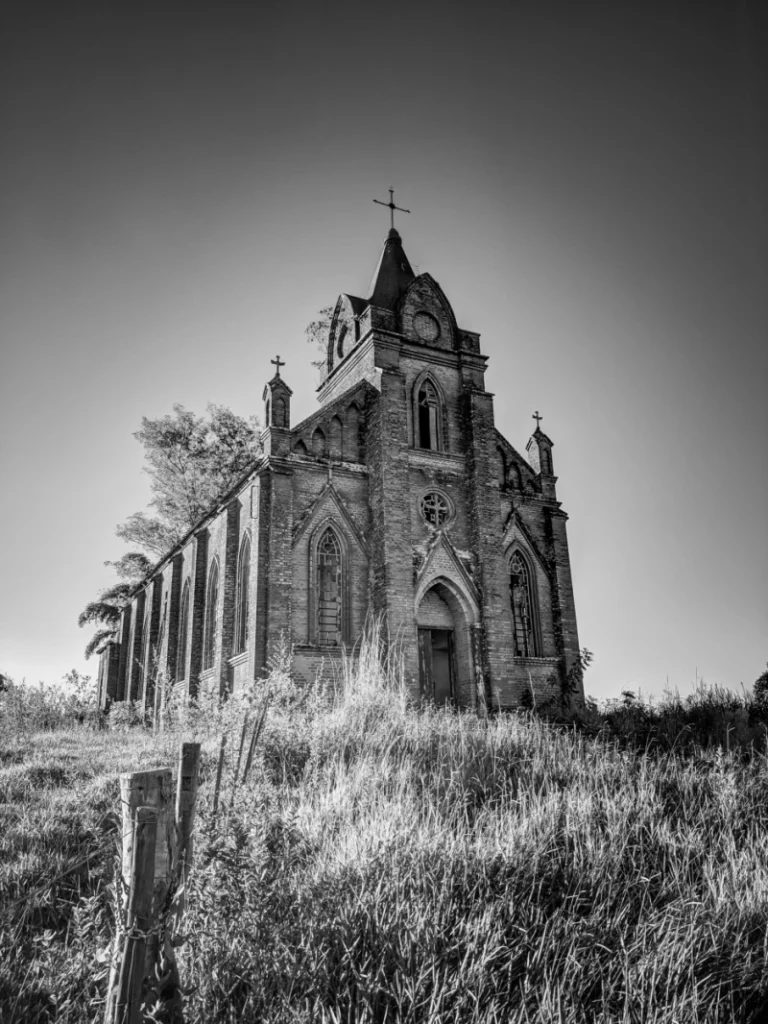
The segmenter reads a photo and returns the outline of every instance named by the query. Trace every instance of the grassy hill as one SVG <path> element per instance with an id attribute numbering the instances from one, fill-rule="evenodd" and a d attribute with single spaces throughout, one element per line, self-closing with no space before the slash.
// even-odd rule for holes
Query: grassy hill
<path id="1" fill-rule="evenodd" d="M 180 739 L 204 740 L 204 777 L 199 800 L 195 860 L 179 962 L 184 982 L 193 989 L 186 1002 L 187 1021 L 346 1022 L 726 1022 L 752 1021 L 768 994 L 768 779 L 762 706 L 715 690 L 653 710 L 628 697 L 609 712 L 588 708 L 578 724 L 548 722 L 532 713 L 483 719 L 472 714 L 410 709 L 396 677 L 381 672 L 370 648 L 333 693 L 297 691 L 279 669 L 255 693 L 221 707 L 204 697 L 194 709 L 170 702 L 163 734 L 132 726 L 121 710 L 106 730 L 52 716 L 45 730 L 17 692 L 0 695 L 0 1016 L 4 1024 L 101 1021 L 113 931 L 119 772 L 175 763 Z M 253 768 L 245 785 L 230 785 L 240 726 L 249 701 L 260 707 L 267 691 L 271 702 Z M 218 819 L 211 812 L 216 757 L 222 731 L 231 737 Z"/>

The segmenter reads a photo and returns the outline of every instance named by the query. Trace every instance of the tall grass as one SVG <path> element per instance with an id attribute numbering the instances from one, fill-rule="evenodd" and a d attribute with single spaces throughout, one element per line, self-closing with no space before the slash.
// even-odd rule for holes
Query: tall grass
<path id="1" fill-rule="evenodd" d="M 528 714 L 481 719 L 471 714 L 410 707 L 396 668 L 382 669 L 375 638 L 330 686 L 298 689 L 279 663 L 266 683 L 225 705 L 204 694 L 196 707 L 169 700 L 165 734 L 153 736 L 144 728 L 100 734 L 82 729 L 56 734 L 54 755 L 47 756 L 39 735 L 16 745 L 0 774 L 0 798 L 8 816 L 0 884 L 9 899 L 30 885 L 35 898 L 7 911 L 0 951 L 0 1015 L 5 1022 L 100 1020 L 112 923 L 114 855 L 103 847 L 116 826 L 117 771 L 171 761 L 179 739 L 196 735 L 204 741 L 204 780 L 200 793 L 195 857 L 179 954 L 189 1021 L 343 1022 L 733 1022 L 750 1020 L 765 997 L 768 920 L 768 760 L 749 731 L 760 724 L 748 700 L 721 714 L 746 714 L 739 736 L 732 724 L 722 729 L 728 744 L 718 742 L 717 691 L 699 692 L 699 703 L 680 701 L 677 720 L 628 698 L 602 714 L 588 708 L 581 728 L 554 725 Z M 270 706 L 247 783 L 232 786 L 242 716 L 261 708 L 268 692 Z M 66 858 L 68 852 L 95 851 L 94 862 L 77 885 L 52 881 L 54 848 Z M 212 813 L 215 764 L 221 730 L 230 733 L 224 792 L 216 817 Z M 711 731 L 696 733 L 696 707 Z"/>

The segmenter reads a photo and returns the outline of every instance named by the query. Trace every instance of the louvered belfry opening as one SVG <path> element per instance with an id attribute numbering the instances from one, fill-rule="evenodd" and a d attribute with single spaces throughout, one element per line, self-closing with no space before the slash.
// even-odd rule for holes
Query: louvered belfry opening
<path id="1" fill-rule="evenodd" d="M 439 446 L 438 439 L 438 429 L 439 399 L 435 387 L 430 381 L 426 380 L 419 391 L 418 400 L 418 413 L 419 421 L 418 425 L 419 447 L 424 449 L 437 450 Z"/>
<path id="2" fill-rule="evenodd" d="M 342 638 L 342 566 L 341 551 L 338 539 L 332 529 L 328 528 L 320 539 L 317 549 L 317 643 L 326 646 L 336 646 L 341 644 Z"/>

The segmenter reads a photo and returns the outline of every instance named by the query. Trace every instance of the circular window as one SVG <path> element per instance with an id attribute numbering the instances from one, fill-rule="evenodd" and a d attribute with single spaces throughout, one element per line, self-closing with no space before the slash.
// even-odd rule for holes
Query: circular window
<path id="1" fill-rule="evenodd" d="M 430 491 L 423 496 L 420 500 L 420 511 L 422 516 L 426 522 L 435 528 L 439 528 L 444 525 L 449 518 L 451 513 L 450 505 L 447 498 L 438 492 Z"/>
<path id="2" fill-rule="evenodd" d="M 433 342 L 437 340 L 440 335 L 440 327 L 438 321 L 430 314 L 424 311 L 418 311 L 413 318 L 413 324 L 415 332 L 420 339 L 425 342 Z"/>

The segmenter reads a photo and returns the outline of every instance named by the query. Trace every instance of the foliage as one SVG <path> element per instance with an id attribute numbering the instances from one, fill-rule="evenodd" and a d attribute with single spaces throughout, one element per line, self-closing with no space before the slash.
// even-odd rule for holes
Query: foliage
<path id="1" fill-rule="evenodd" d="M 218 499 L 251 467 L 261 451 L 258 420 L 254 417 L 244 420 L 225 407 L 208 404 L 207 417 L 199 416 L 176 403 L 173 413 L 153 420 L 143 416 L 141 428 L 134 435 L 144 447 L 146 465 L 144 471 L 149 474 L 152 499 L 149 504 L 155 511 L 154 519 L 138 512 L 117 528 L 118 536 L 154 556 L 161 557 L 191 529 L 215 504 Z"/>
<path id="2" fill-rule="evenodd" d="M 753 693 L 756 701 L 762 703 L 768 704 L 768 664 L 766 670 L 758 677 L 753 686 Z"/>
<path id="3" fill-rule="evenodd" d="M 5 676 L 5 686 L 0 692 L 0 740 L 6 742 L 10 736 L 27 735 L 41 731 L 50 731 L 68 727 L 76 723 L 100 725 L 100 720 L 95 683 L 90 675 L 81 675 L 74 669 L 64 675 L 61 683 L 56 685 L 17 683 Z"/>
<path id="4" fill-rule="evenodd" d="M 78 618 L 78 624 L 82 627 L 88 624 L 97 623 L 103 623 L 109 626 L 115 626 L 119 620 L 121 609 L 128 599 L 133 588 L 127 583 L 119 583 L 102 591 L 98 600 L 87 605 Z"/>
<path id="5" fill-rule="evenodd" d="M 314 345 L 317 351 L 317 358 L 311 361 L 313 365 L 318 371 L 322 375 L 327 365 L 327 350 L 330 327 L 334 311 L 334 306 L 328 306 L 318 311 L 317 318 L 309 323 L 305 329 L 306 341 L 310 344 Z"/>
<path id="6" fill-rule="evenodd" d="M 88 660 L 92 655 L 103 653 L 106 649 L 108 644 L 114 640 L 116 635 L 114 626 L 100 628 L 94 634 L 86 646 L 84 652 L 85 659 Z"/>
<path id="7" fill-rule="evenodd" d="M 97 601 L 89 602 L 78 618 L 78 623 L 80 627 L 90 624 L 99 624 L 102 628 L 98 629 L 85 647 L 85 659 L 90 658 L 94 653 L 99 654 L 105 650 L 108 643 L 116 639 L 118 626 L 122 609 L 129 599 L 133 586 L 127 582 L 121 582 L 103 590 Z"/>
<path id="8" fill-rule="evenodd" d="M 256 417 L 244 419 L 225 407 L 208 404 L 207 416 L 197 416 L 177 403 L 172 414 L 154 419 L 143 417 L 140 430 L 134 434 L 143 446 L 151 485 L 153 516 L 138 511 L 117 527 L 117 536 L 140 549 L 129 551 L 118 559 L 104 563 L 115 568 L 121 582 L 105 590 L 96 601 L 89 603 L 79 617 L 79 625 L 97 624 L 102 627 L 89 642 L 85 651 L 86 658 L 103 651 L 108 643 L 115 639 L 121 611 L 135 586 L 147 577 L 156 561 L 168 552 L 215 504 L 244 474 L 260 454 L 259 425 Z"/>
<path id="9" fill-rule="evenodd" d="M 118 772 L 175 762 L 178 741 L 196 736 L 203 741 L 203 774 L 179 968 L 191 988 L 185 1012 L 191 1021 L 338 1022 L 615 1022 L 637 1020 L 659 1023 L 749 1021 L 765 999 L 764 938 L 768 923 L 768 863 L 765 858 L 767 762 L 744 731 L 721 745 L 733 716 L 757 714 L 752 699 L 701 687 L 690 699 L 667 698 L 671 734 L 685 713 L 695 743 L 645 747 L 636 726 L 649 707 L 630 690 L 603 711 L 588 699 L 581 714 L 600 728 L 591 736 L 581 727 L 563 729 L 528 712 L 487 718 L 443 709 L 409 707 L 396 659 L 382 668 L 381 645 L 369 644 L 337 674 L 309 687 L 290 681 L 284 652 L 275 659 L 272 676 L 226 702 L 213 687 L 190 704 L 169 693 L 165 733 L 124 726 L 107 734 L 79 729 L 9 740 L 0 774 L 0 804 L 13 808 L 0 875 L 0 897 L 8 911 L 0 923 L 0 1018 L 10 1023 L 101 1021 L 112 935 L 113 837 L 118 823 Z M 251 773 L 236 772 L 245 715 L 254 723 L 269 693 L 270 702 Z M 212 809 L 221 732 L 228 736 L 218 814 Z"/>
<path id="10" fill-rule="evenodd" d="M 151 572 L 154 562 L 142 552 L 132 551 L 125 554 L 115 561 L 105 561 L 104 565 L 113 567 L 120 579 L 133 584 L 138 584 Z"/>

